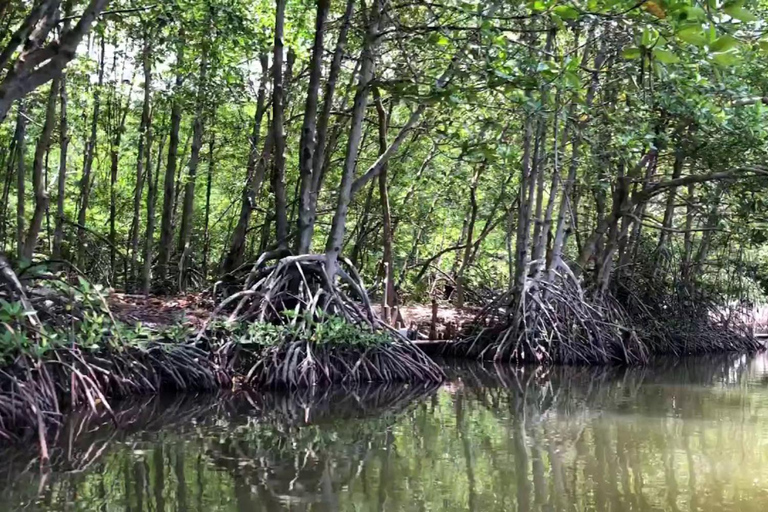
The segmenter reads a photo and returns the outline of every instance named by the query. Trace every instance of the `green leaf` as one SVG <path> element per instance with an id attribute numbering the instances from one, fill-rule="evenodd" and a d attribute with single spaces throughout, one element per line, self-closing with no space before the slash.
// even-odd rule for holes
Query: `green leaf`
<path id="1" fill-rule="evenodd" d="M 726 4 L 723 9 L 724 12 L 733 18 L 741 21 L 746 22 L 756 21 L 757 17 L 749 11 L 741 7 L 741 2 L 733 2 L 735 3 Z"/>
<path id="2" fill-rule="evenodd" d="M 642 36 L 642 40 L 641 44 L 645 47 L 650 47 L 657 42 L 656 41 L 658 34 L 654 29 L 646 28 L 643 32 Z"/>
<path id="3" fill-rule="evenodd" d="M 762 51 L 768 53 L 768 41 L 762 40 L 764 41 L 759 41 L 758 45 Z"/>
<path id="4" fill-rule="evenodd" d="M 571 71 L 567 71 L 564 73 L 564 77 L 568 85 L 574 88 L 578 88 L 581 87 L 581 81 L 579 76 L 575 73 Z"/>
<path id="5" fill-rule="evenodd" d="M 671 51 L 658 48 L 653 49 L 653 54 L 656 60 L 662 63 L 667 64 L 671 64 L 676 63 L 680 61 L 679 57 L 672 52 Z"/>
<path id="6" fill-rule="evenodd" d="M 554 7 L 552 11 L 562 19 L 574 19 L 578 18 L 580 14 L 577 9 L 569 5 L 561 5 Z"/>
<path id="7" fill-rule="evenodd" d="M 699 7 L 687 7 L 685 11 L 686 13 L 687 19 L 695 19 L 702 20 L 706 19 L 706 14 L 704 10 Z"/>
<path id="8" fill-rule="evenodd" d="M 739 63 L 740 59 L 737 52 L 733 51 L 728 52 L 714 53 L 713 52 L 712 57 L 715 63 L 722 66 L 730 66 Z"/>
<path id="9" fill-rule="evenodd" d="M 713 42 L 710 46 L 710 50 L 714 52 L 724 52 L 734 48 L 739 45 L 739 41 L 735 38 L 729 34 L 725 34 Z"/>
<path id="10" fill-rule="evenodd" d="M 622 52 L 622 56 L 624 59 L 631 60 L 637 59 L 641 57 L 642 53 L 640 49 L 635 47 L 631 47 L 629 48 L 625 48 Z"/>
<path id="11" fill-rule="evenodd" d="M 686 27 L 682 29 L 677 32 L 677 37 L 686 42 L 693 45 L 702 46 L 707 44 L 707 39 L 700 25 L 692 25 Z"/>

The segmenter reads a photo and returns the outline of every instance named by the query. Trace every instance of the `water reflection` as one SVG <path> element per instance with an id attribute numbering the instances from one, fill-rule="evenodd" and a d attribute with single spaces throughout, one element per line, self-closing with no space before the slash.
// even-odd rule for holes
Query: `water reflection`
<path id="1" fill-rule="evenodd" d="M 1 453 L 3 509 L 162 511 L 267 510 L 323 511 L 328 510 L 393 511 L 397 510 L 544 511 L 755 511 L 768 509 L 768 359 L 763 355 L 749 359 L 741 356 L 687 360 L 677 364 L 656 364 L 640 369 L 541 368 L 507 369 L 463 363 L 447 365 L 450 381 L 437 390 L 399 386 L 288 395 L 189 396 L 129 402 L 119 409 L 120 430 L 112 427 L 110 418 L 73 417 L 54 444 L 52 472 L 41 476 L 30 451 L 8 450 Z"/>

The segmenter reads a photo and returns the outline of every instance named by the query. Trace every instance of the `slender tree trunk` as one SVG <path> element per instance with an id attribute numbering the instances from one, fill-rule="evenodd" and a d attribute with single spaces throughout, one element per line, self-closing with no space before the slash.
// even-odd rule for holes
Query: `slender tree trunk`
<path id="1" fill-rule="evenodd" d="M 200 69 L 197 103 L 193 131 L 192 146 L 187 179 L 184 189 L 184 199 L 179 238 L 178 251 L 180 255 L 179 274 L 182 290 L 186 285 L 186 261 L 188 257 L 194 211 L 196 177 L 200 153 L 203 141 L 203 119 L 205 107 L 205 97 L 208 57 L 206 47 L 203 54 Z"/>
<path id="2" fill-rule="evenodd" d="M 83 268 L 86 244 L 84 227 L 86 226 L 87 214 L 89 203 L 91 184 L 91 174 L 92 166 L 95 154 L 100 110 L 100 96 L 104 79 L 105 49 L 105 39 L 102 34 L 101 43 L 98 77 L 98 83 L 94 95 L 94 102 L 90 133 L 90 137 L 87 144 L 80 187 L 80 208 L 78 212 L 78 222 L 77 261 L 81 268 Z"/>
<path id="3" fill-rule="evenodd" d="M 56 107 L 56 101 L 59 91 L 59 78 L 52 80 L 47 102 L 44 125 L 40 136 L 37 142 L 33 164 L 33 173 L 32 177 L 35 200 L 35 208 L 26 238 L 22 258 L 31 261 L 38 238 L 49 202 L 49 197 L 44 176 L 45 170 L 45 160 L 51 145 L 51 136 L 55 125 Z"/>
<path id="4" fill-rule="evenodd" d="M 62 259 L 62 244 L 64 237 L 64 211 L 66 192 L 67 158 L 70 138 L 68 127 L 68 101 L 66 83 L 67 75 L 63 74 L 61 79 L 60 88 L 60 121 L 59 130 L 60 148 L 59 169 L 57 185 L 57 205 L 55 223 L 53 249 L 53 259 Z"/>
<path id="5" fill-rule="evenodd" d="M 243 188 L 240 212 L 231 240 L 229 249 L 222 265 L 222 270 L 224 274 L 232 272 L 243 263 L 245 251 L 248 226 L 250 222 L 251 214 L 256 205 L 256 200 L 262 185 L 267 163 L 270 157 L 271 148 L 267 152 L 267 146 L 271 144 L 271 137 L 267 137 L 267 142 L 260 160 L 259 155 L 260 136 L 263 117 L 266 111 L 266 93 L 269 76 L 268 69 L 268 58 L 267 54 L 261 54 L 260 59 L 262 74 L 257 99 L 257 103 L 252 132 L 250 139 L 250 148 L 247 166 L 246 182 Z"/>
<path id="6" fill-rule="evenodd" d="M 328 79 L 325 85 L 323 103 L 314 132 L 316 136 L 311 154 L 311 178 L 308 183 L 302 182 L 300 190 L 299 230 L 298 245 L 299 253 L 306 253 L 310 251 L 315 224 L 318 197 L 323 180 L 329 139 L 329 124 L 337 83 L 346 46 L 350 22 L 354 8 L 355 0 L 346 0 L 346 5 L 329 72 Z M 321 64 L 322 61 L 322 39 L 319 48 L 316 34 L 315 48 Z M 315 111 L 317 107 L 317 90 L 314 96 Z M 321 6 L 318 4 L 318 22 L 321 14 Z M 308 174 L 306 168 L 302 167 L 304 173 L 302 177 Z M 327 6 L 326 11 L 322 16 L 327 17 Z M 318 79 L 321 69 L 317 69 Z M 308 93 L 307 103 L 309 104 L 310 98 Z M 306 161 L 302 161 L 303 165 L 308 165 Z M 329 140 L 335 140 L 333 136 Z M 309 187 L 309 191 L 304 190 Z"/>
<path id="7" fill-rule="evenodd" d="M 144 169 L 145 159 L 152 153 L 149 144 L 151 137 L 151 76 L 150 43 L 149 38 L 146 34 L 142 56 L 142 61 L 144 76 L 144 95 L 137 154 L 136 173 L 136 185 L 133 204 L 133 213 L 131 231 L 131 279 L 134 286 L 138 285 L 137 280 L 139 276 L 138 260 L 139 256 L 139 239 L 141 208 L 141 200 L 143 196 L 144 183 L 147 178 L 145 174 L 149 174 L 151 179 L 151 168 Z"/>
<path id="8" fill-rule="evenodd" d="M 573 139 L 571 145 L 571 156 L 568 175 L 564 184 L 558 211 L 558 215 L 547 272 L 547 281 L 552 282 L 555 277 L 555 273 L 562 263 L 562 257 L 567 238 L 567 228 L 571 223 L 571 219 L 574 215 L 576 205 L 572 197 L 575 186 L 576 176 L 580 161 L 580 151 L 586 123 L 582 121 L 575 125 Z M 585 103 L 588 109 L 592 104 L 600 83 L 598 71 L 605 61 L 604 53 L 605 49 L 603 46 L 596 54 L 594 58 L 594 71 L 587 93 Z M 592 46 L 588 44 L 584 51 L 582 63 L 587 64 Z"/>
<path id="9" fill-rule="evenodd" d="M 478 209 L 477 194 L 477 188 L 479 179 L 487 164 L 485 161 L 477 167 L 470 184 L 470 211 L 468 216 L 466 242 L 462 259 L 458 270 L 456 274 L 456 290 L 455 305 L 459 308 L 463 307 L 465 298 L 464 293 L 464 275 L 469 264 L 472 251 L 473 243 L 474 229 L 477 218 Z"/>
<path id="10" fill-rule="evenodd" d="M 113 131 L 110 143 L 110 206 L 109 227 L 110 231 L 109 235 L 110 247 L 110 271 L 113 282 L 117 273 L 116 259 L 118 242 L 117 239 L 116 220 L 117 214 L 117 184 L 121 143 L 128 112 L 130 108 L 131 92 L 130 90 L 128 96 L 124 109 L 119 107 L 119 99 L 117 109 L 113 104 L 111 109 L 119 118 L 117 124 L 112 127 Z M 113 87 L 113 91 L 117 90 Z"/>
<path id="11" fill-rule="evenodd" d="M 374 0 L 370 9 L 369 17 L 369 23 L 361 56 L 361 65 L 359 79 L 353 104 L 351 125 L 348 139 L 345 159 L 342 170 L 341 183 L 339 189 L 337 204 L 326 246 L 326 253 L 329 276 L 333 279 L 336 273 L 338 258 L 340 254 L 345 232 L 347 214 L 350 201 L 355 169 L 363 131 L 363 123 L 368 100 L 369 89 L 373 76 L 375 56 L 379 38 L 379 21 L 383 4 L 382 0 Z"/>
<path id="12" fill-rule="evenodd" d="M 152 166 L 150 149 L 153 137 L 153 132 L 151 128 L 148 133 L 147 152 L 147 181 L 148 185 L 147 208 L 147 218 L 146 231 L 144 241 L 144 255 L 141 280 L 142 284 L 142 293 L 146 295 L 150 293 L 152 278 L 151 271 L 152 267 L 154 235 L 156 220 L 155 212 L 159 180 L 160 168 L 164 143 L 164 137 L 161 137 L 157 157 L 158 161 L 153 176 L 151 171 Z"/>
<path id="13" fill-rule="evenodd" d="M 176 75 L 170 122 L 169 147 L 164 180 L 163 201 L 160 237 L 158 251 L 157 277 L 161 283 L 165 281 L 167 276 L 167 270 L 172 250 L 174 201 L 176 193 L 175 181 L 176 177 L 179 136 L 182 115 L 181 94 L 181 88 L 183 84 L 183 57 L 184 43 L 178 45 L 176 60 Z"/>
<path id="14" fill-rule="evenodd" d="M 668 192 L 662 226 L 663 229 L 660 230 L 659 241 L 656 250 L 656 255 L 657 259 L 662 257 L 662 253 L 666 251 L 666 244 L 670 235 L 669 229 L 672 228 L 674 219 L 675 205 L 675 201 L 677 197 L 677 187 L 672 187 Z M 673 166 L 673 170 L 672 179 L 678 179 L 682 175 L 685 159 L 685 154 L 682 146 L 682 142 L 679 142 L 675 149 L 675 158 Z"/>
<path id="15" fill-rule="evenodd" d="M 288 230 L 285 172 L 285 163 L 284 100 L 285 93 L 283 80 L 284 28 L 284 19 L 287 0 L 276 0 L 276 7 L 273 64 L 273 93 L 272 97 L 273 109 L 272 129 L 274 140 L 274 148 L 272 178 L 272 184 L 275 200 L 275 230 L 278 246 L 285 247 L 287 243 Z"/>
<path id="16" fill-rule="evenodd" d="M 19 120 L 24 118 L 17 117 L 16 129 L 17 131 L 12 139 L 8 152 L 3 155 L 8 157 L 6 163 L 4 161 L 6 173 L 3 186 L 2 197 L 2 211 L 0 211 L 0 239 L 2 242 L 2 252 L 6 251 L 6 244 L 8 239 L 7 234 L 7 223 L 9 199 L 11 186 L 16 176 L 15 167 L 15 163 L 17 155 L 18 129 Z"/>
<path id="17" fill-rule="evenodd" d="M 695 192 L 694 184 L 689 184 L 688 188 L 684 240 L 684 252 L 682 260 L 681 279 L 685 284 L 690 284 L 691 271 L 692 267 L 693 235 L 692 231 L 695 208 L 693 203 Z M 695 264 L 697 272 L 699 264 L 706 256 L 713 229 L 714 229 L 718 220 L 718 203 L 714 203 L 710 211 L 700 247 L 700 251 L 697 255 Z"/>
<path id="18" fill-rule="evenodd" d="M 526 271 L 528 260 L 528 246 L 530 234 L 530 223 L 532 199 L 535 182 L 531 169 L 531 140 L 533 136 L 533 118 L 528 114 L 524 123 L 522 170 L 521 181 L 519 191 L 519 210 L 516 242 L 515 287 L 518 293 L 524 289 Z"/>
<path id="19" fill-rule="evenodd" d="M 18 108 L 18 117 L 15 135 L 16 143 L 17 191 L 16 239 L 17 257 L 23 259 L 24 244 L 25 202 L 26 167 L 25 162 L 26 145 L 25 141 L 26 137 L 26 107 L 23 101 L 19 101 Z"/>
<path id="20" fill-rule="evenodd" d="M 208 273 L 210 242 L 210 234 L 209 230 L 210 224 L 210 217 L 212 181 L 215 167 L 215 142 L 214 121 L 215 115 L 214 113 L 210 127 L 211 133 L 209 138 L 207 179 L 206 182 L 206 202 L 205 207 L 204 230 L 203 265 L 203 277 L 207 280 Z M 215 106 L 213 110 L 215 111 Z"/>
<path id="21" fill-rule="evenodd" d="M 314 173 L 313 160 L 316 147 L 316 130 L 318 99 L 322 70 L 324 48 L 323 44 L 326 20 L 330 6 L 330 0 L 318 0 L 315 28 L 315 35 L 310 68 L 310 75 L 300 143 L 300 178 L 298 224 L 298 235 L 296 243 L 296 253 L 301 254 L 308 253 L 310 249 L 314 222 L 314 211 L 312 203 L 313 171 Z"/>
<path id="22" fill-rule="evenodd" d="M 382 213 L 383 264 L 384 290 L 382 306 L 384 321 L 390 324 L 393 320 L 391 315 L 397 303 L 394 278 L 395 273 L 393 253 L 393 235 L 388 186 L 388 167 L 385 163 L 378 177 L 379 191 Z M 379 155 L 383 155 L 387 149 L 387 135 L 389 124 L 389 116 L 385 110 L 378 90 L 374 88 L 373 92 L 378 116 L 378 133 Z"/>

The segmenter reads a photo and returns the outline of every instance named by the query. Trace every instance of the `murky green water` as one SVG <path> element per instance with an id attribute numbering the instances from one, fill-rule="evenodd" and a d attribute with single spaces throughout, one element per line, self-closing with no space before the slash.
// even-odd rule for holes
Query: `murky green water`
<path id="1" fill-rule="evenodd" d="M 41 475 L 32 450 L 0 450 L 0 509 L 161 511 L 275 510 L 552 511 L 768 511 L 768 356 L 751 359 L 736 357 L 691 360 L 636 370 L 568 368 L 494 371 L 493 367 L 449 366 L 450 382 L 437 389 L 380 387 L 302 396 L 261 395 L 236 397 L 192 396 L 134 401 L 120 407 L 121 430 L 113 428 L 108 420 L 74 416 L 52 447 L 53 470 Z"/>

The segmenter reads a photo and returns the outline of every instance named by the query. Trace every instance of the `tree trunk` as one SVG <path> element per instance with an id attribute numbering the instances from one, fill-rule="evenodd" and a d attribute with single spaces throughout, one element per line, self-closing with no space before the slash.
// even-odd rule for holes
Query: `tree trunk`
<path id="1" fill-rule="evenodd" d="M 375 60 L 375 55 L 379 39 L 379 20 L 383 4 L 382 0 L 374 0 L 369 13 L 369 23 L 361 56 L 361 67 L 352 110 L 352 117 L 345 159 L 342 169 L 342 175 L 339 190 L 337 204 L 326 246 L 326 254 L 329 274 L 332 280 L 335 276 L 338 258 L 340 254 L 345 232 L 347 214 L 350 201 L 355 169 L 363 130 L 363 123 L 368 100 L 369 89 L 373 76 Z"/>
<path id="2" fill-rule="evenodd" d="M 275 30 L 274 39 L 273 72 L 273 111 L 272 128 L 274 140 L 274 147 L 272 181 L 272 185 L 275 201 L 275 230 L 278 246 L 286 247 L 288 232 L 287 207 L 285 173 L 285 162 L 284 103 L 283 63 L 284 45 L 284 19 L 287 0 L 276 0 Z"/>
<path id="3" fill-rule="evenodd" d="M 464 293 L 464 275 L 470 262 L 470 257 L 472 252 L 474 229 L 477 218 L 478 209 L 477 196 L 477 188 L 479 179 L 487 164 L 485 160 L 475 171 L 470 186 L 470 211 L 468 216 L 466 242 L 461 263 L 456 274 L 456 291 L 455 304 L 457 308 L 463 307 L 465 298 Z"/>
<path id="4" fill-rule="evenodd" d="M 388 188 L 388 167 L 385 163 L 378 177 L 379 191 L 382 212 L 383 228 L 382 226 L 384 291 L 382 305 L 384 322 L 391 323 L 393 319 L 391 315 L 397 303 L 394 278 L 395 272 L 393 254 L 393 233 Z M 378 116 L 378 132 L 379 156 L 383 155 L 387 149 L 387 135 L 390 117 L 385 110 L 377 89 L 373 90 Z"/>
<path id="5" fill-rule="evenodd" d="M 303 123 L 300 142 L 300 184 L 299 188 L 298 233 L 296 244 L 296 253 L 301 254 L 308 253 L 310 249 L 314 223 L 314 210 L 312 206 L 313 160 L 315 149 L 318 100 L 323 60 L 323 51 L 324 27 L 330 6 L 330 0 L 318 0 L 315 28 L 315 35 L 310 66 L 310 75 Z"/>
<path id="6" fill-rule="evenodd" d="M 45 120 L 41 134 L 37 142 L 34 159 L 32 180 L 35 199 L 35 208 L 26 239 L 22 256 L 24 260 L 31 261 L 49 202 L 49 197 L 44 177 L 45 167 L 45 159 L 51 144 L 51 137 L 55 124 L 56 108 L 56 101 L 59 91 L 59 78 L 52 81 L 46 107 Z"/>
<path id="7" fill-rule="evenodd" d="M 309 240 L 309 244 L 306 248 L 306 252 L 311 251 L 311 243 L 314 231 L 318 198 L 324 175 L 329 137 L 329 124 L 333 102 L 343 57 L 345 52 L 350 22 L 354 9 L 355 0 L 346 0 L 346 5 L 329 72 L 328 79 L 325 86 L 322 110 L 318 118 L 316 133 L 317 139 L 312 158 L 312 182 L 309 196 L 310 202 L 308 217 L 312 219 L 303 233 L 303 240 Z M 335 138 L 331 137 L 332 142 L 331 147 L 335 144 Z"/>
<path id="8" fill-rule="evenodd" d="M 25 105 L 23 101 L 19 101 L 18 108 L 18 116 L 15 135 L 16 143 L 17 189 L 16 241 L 17 257 L 23 260 L 24 242 L 25 208 L 25 195 L 26 173 L 25 159 L 26 147 L 25 141 L 26 135 L 26 126 L 27 122 Z"/>
<path id="9" fill-rule="evenodd" d="M 210 219 L 210 203 L 212 186 L 212 182 L 215 166 L 215 159 L 214 155 L 215 147 L 215 133 L 213 130 L 215 122 L 211 121 L 210 126 L 211 133 L 209 138 L 208 161 L 208 165 L 206 185 L 206 198 L 204 224 L 203 268 L 202 270 L 204 279 L 207 279 L 208 273 L 208 268 L 210 244 L 210 235 L 209 231 Z M 214 113 L 211 119 L 215 118 L 215 106 Z"/>
<path id="10" fill-rule="evenodd" d="M 519 294 L 524 289 L 526 270 L 528 262 L 528 246 L 530 234 L 530 223 L 532 199 L 535 182 L 531 168 L 531 140 L 533 136 L 533 119 L 529 113 L 524 123 L 523 154 L 521 179 L 519 191 L 519 211 L 516 238 L 515 281 L 515 289 Z"/>
<path id="11" fill-rule="evenodd" d="M 179 135 L 182 113 L 182 108 L 180 95 L 183 82 L 183 72 L 182 68 L 184 43 L 178 45 L 176 60 L 176 75 L 170 122 L 169 148 L 164 179 L 163 201 L 160 236 L 158 254 L 157 277 L 161 283 L 165 281 L 167 276 L 167 268 L 170 261 L 172 248 L 174 203 L 176 192 L 175 186 L 179 140 Z"/>
<path id="12" fill-rule="evenodd" d="M 69 143 L 70 139 L 68 127 L 68 101 L 66 85 L 67 74 L 63 74 L 61 78 L 60 89 L 60 124 L 59 128 L 60 148 L 59 171 L 57 185 L 57 205 L 55 223 L 53 249 L 53 259 L 62 259 L 62 244 L 64 236 L 64 210 L 66 190 L 67 158 Z"/>
<path id="13" fill-rule="evenodd" d="M 188 256 L 194 211 L 195 191 L 196 178 L 203 135 L 203 119 L 205 107 L 205 95 L 208 59 L 207 48 L 203 52 L 200 70 L 195 117 L 193 129 L 192 146 L 187 179 L 184 189 L 184 198 L 178 246 L 177 250 L 180 255 L 179 268 L 179 276 L 182 290 L 186 285 L 186 260 Z"/>
<path id="14" fill-rule="evenodd" d="M 87 143 L 81 180 L 80 183 L 80 208 L 78 212 L 78 224 L 77 261 L 81 268 L 83 268 L 86 244 L 84 227 L 86 226 L 87 215 L 87 211 L 89 204 L 91 185 L 91 173 L 96 147 L 98 126 L 100 110 L 100 96 L 104 79 L 105 49 L 105 39 L 102 34 L 101 40 L 98 79 L 98 83 L 93 95 L 94 99 L 94 104 L 90 130 L 90 137 Z"/>
<path id="15" fill-rule="evenodd" d="M 151 275 L 154 235 L 156 220 L 155 215 L 159 178 L 161 157 L 164 143 L 164 137 L 161 137 L 157 156 L 158 160 L 154 177 L 151 171 L 152 167 L 150 146 L 153 138 L 153 133 L 151 129 L 148 133 L 147 152 L 147 180 L 148 185 L 147 208 L 147 222 L 144 243 L 144 256 L 141 280 L 142 284 L 142 294 L 149 295 L 151 287 L 152 275 Z"/>
<path id="16" fill-rule="evenodd" d="M 668 192 L 663 221 L 662 222 L 662 229 L 660 230 L 659 241 L 656 250 L 656 259 L 661 258 L 666 248 L 666 244 L 670 235 L 669 229 L 672 227 L 674 218 L 675 204 L 677 193 L 677 187 L 672 187 Z M 675 149 L 675 158 L 673 166 L 673 170 L 672 179 L 677 179 L 681 177 L 685 159 L 685 154 L 683 149 L 682 142 L 679 141 Z"/>
<path id="17" fill-rule="evenodd" d="M 143 189 L 146 178 L 145 173 L 149 173 L 151 182 L 151 169 L 144 169 L 145 158 L 152 153 L 149 144 L 151 140 L 151 104 L 151 75 L 150 44 L 149 37 L 145 34 L 144 46 L 142 54 L 142 63 L 144 75 L 144 95 L 142 113 L 139 131 L 136 168 L 136 185 L 134 193 L 131 233 L 131 279 L 133 286 L 137 286 L 137 280 L 139 276 L 138 260 L 139 256 L 139 239 L 141 208 L 141 200 L 143 196 Z"/>
<path id="18" fill-rule="evenodd" d="M 3 153 L 3 157 L 7 157 L 7 161 L 3 162 L 6 172 L 3 186 L 0 216 L 0 239 L 2 243 L 1 251 L 5 253 L 8 239 L 7 234 L 7 223 L 10 190 L 13 182 L 16 175 L 15 166 L 17 154 L 17 149 L 19 122 L 23 117 L 17 115 L 16 131 L 7 152 Z"/>
<path id="19" fill-rule="evenodd" d="M 91 0 L 79 16 L 77 24 L 72 28 L 62 33 L 58 40 L 47 45 L 43 46 L 49 34 L 58 21 L 58 0 L 44 0 L 36 4 L 0 54 L 0 69 L 12 66 L 12 70 L 6 74 L 0 84 L 0 124 L 4 120 L 13 103 L 54 78 L 59 77 L 65 66 L 73 58 L 82 39 L 90 30 L 92 24 L 107 4 L 109 0 Z M 24 47 L 13 65 L 9 64 L 12 56 L 16 54 L 18 47 L 23 41 Z M 30 33 L 33 29 L 37 30 L 30 37 Z"/>
<path id="20" fill-rule="evenodd" d="M 260 134 L 263 117 L 266 111 L 266 90 L 269 77 L 268 68 L 268 57 L 264 53 L 260 57 L 261 69 L 261 79 L 257 99 L 257 103 L 252 132 L 250 139 L 250 148 L 247 166 L 246 182 L 243 188 L 240 212 L 232 237 L 229 249 L 222 265 L 222 273 L 226 274 L 232 272 L 243 263 L 245 251 L 248 226 L 250 222 L 251 214 L 256 205 L 256 201 L 263 181 L 267 164 L 270 158 L 272 136 L 268 137 L 260 160 L 259 155 Z"/>

